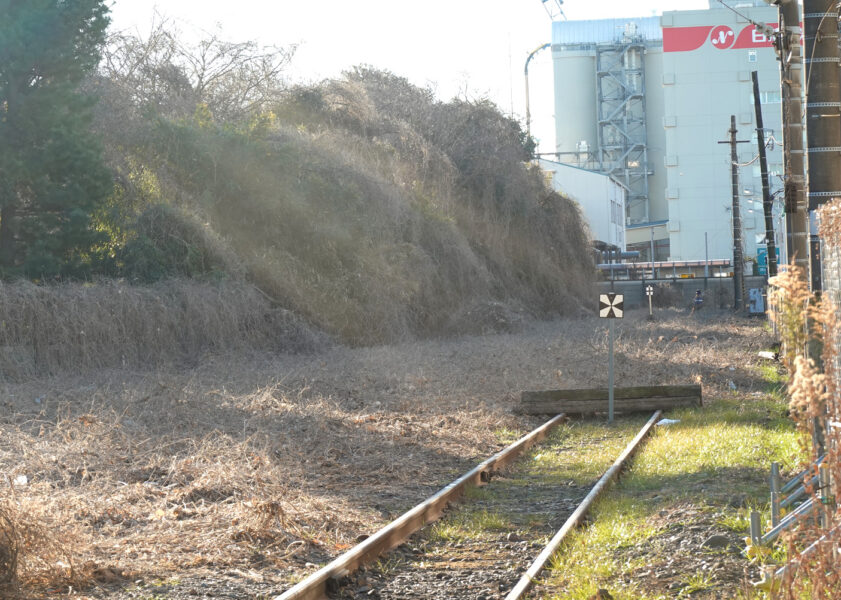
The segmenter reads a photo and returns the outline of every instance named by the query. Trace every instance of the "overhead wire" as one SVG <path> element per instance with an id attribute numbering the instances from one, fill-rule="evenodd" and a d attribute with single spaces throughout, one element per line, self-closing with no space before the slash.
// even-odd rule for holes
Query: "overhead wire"
<path id="1" fill-rule="evenodd" d="M 758 153 L 755 157 L 748 162 L 744 163 L 733 162 L 733 164 L 738 167 L 742 167 L 749 166 L 755 162 L 761 157 Z M 773 149 L 772 144 L 774 140 L 773 136 L 764 143 L 765 148 L 769 148 Z"/>

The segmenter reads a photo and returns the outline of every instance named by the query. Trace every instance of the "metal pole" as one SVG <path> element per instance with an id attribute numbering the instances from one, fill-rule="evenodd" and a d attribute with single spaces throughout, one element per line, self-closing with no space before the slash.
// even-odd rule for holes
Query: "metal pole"
<path id="1" fill-rule="evenodd" d="M 841 79 L 839 75 L 838 16 L 837 0 L 803 0 L 803 18 L 806 60 L 806 113 L 808 157 L 807 181 L 808 193 L 808 210 L 812 211 L 828 201 L 841 196 L 841 117 Z M 812 290 L 821 290 L 821 265 L 818 236 L 811 238 L 810 263 Z"/>
<path id="2" fill-rule="evenodd" d="M 705 278 L 709 278 L 709 262 L 708 241 L 708 234 L 706 231 L 705 234 Z"/>
<path id="3" fill-rule="evenodd" d="M 780 496 L 781 480 L 779 466 L 779 462 L 772 462 L 771 467 L 770 485 L 771 513 L 771 523 L 773 528 L 780 524 Z"/>
<path id="4" fill-rule="evenodd" d="M 819 486 L 820 488 L 819 495 L 823 510 L 821 514 L 821 524 L 823 528 L 828 528 L 832 521 L 832 515 L 835 511 L 834 500 L 831 493 L 831 473 L 827 464 L 823 464 L 819 466 Z"/>
<path id="5" fill-rule="evenodd" d="M 759 511 L 751 511 L 750 516 L 750 535 L 752 544 L 757 545 L 761 543 L 762 536 L 761 519 Z"/>
<path id="6" fill-rule="evenodd" d="M 788 263 L 800 266 L 805 274 L 809 272 L 809 224 L 805 188 L 805 166 L 803 140 L 803 108 L 801 99 L 803 76 L 801 49 L 801 39 L 802 33 L 800 11 L 797 0 L 781 0 L 779 4 L 780 32 L 777 42 L 777 49 L 781 63 L 781 79 L 782 83 L 784 151 L 786 177 L 784 190 L 787 219 L 787 237 Z"/>
<path id="7" fill-rule="evenodd" d="M 650 259 L 652 263 L 652 273 L 653 271 L 653 264 L 655 260 L 655 255 L 654 232 L 654 228 L 652 225 L 650 232 L 650 251 L 651 257 Z"/>
<path id="8" fill-rule="evenodd" d="M 609 371 L 608 375 L 609 379 L 608 384 L 608 423 L 613 423 L 614 419 L 614 319 L 610 318 L 609 320 Z"/>
<path id="9" fill-rule="evenodd" d="M 527 131 L 526 132 L 528 137 L 531 137 L 530 124 L 531 119 L 530 112 L 529 83 L 528 74 L 528 69 L 530 61 L 532 60 L 537 53 L 551 45 L 550 43 L 545 43 L 534 50 L 530 52 L 525 62 L 524 70 L 525 80 L 526 127 Z"/>
<path id="10" fill-rule="evenodd" d="M 767 277 L 774 277 L 777 273 L 775 238 L 772 211 L 772 203 L 768 173 L 764 131 L 757 70 L 752 72 L 752 78 L 754 94 L 754 101 L 757 129 L 757 138 L 763 199 L 763 208 L 766 232 L 765 236 L 767 253 Z"/>

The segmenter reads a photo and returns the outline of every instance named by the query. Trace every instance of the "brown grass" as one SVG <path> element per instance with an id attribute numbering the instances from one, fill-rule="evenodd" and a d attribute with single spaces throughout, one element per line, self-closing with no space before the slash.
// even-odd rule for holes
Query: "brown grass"
<path id="1" fill-rule="evenodd" d="M 265 116 L 265 126 L 256 131 L 235 123 L 159 118 L 129 129 L 102 128 L 118 184 L 114 203 L 120 215 L 102 218 L 122 234 L 129 251 L 117 252 L 115 260 L 127 277 L 154 279 L 161 271 L 203 275 L 223 271 L 238 279 L 240 273 L 287 309 L 347 344 L 374 344 L 449 335 L 453 332 L 493 329 L 494 322 L 453 322 L 452 316 L 482 315 L 488 305 L 543 318 L 575 315 L 590 292 L 595 273 L 579 206 L 549 189 L 541 172 L 529 165 L 527 144 L 519 125 L 488 102 L 438 102 L 432 93 L 390 73 L 359 69 L 340 78 L 288 90 Z"/>
<path id="2" fill-rule="evenodd" d="M 0 282 L 0 377 L 13 380 L 62 371 L 95 367 L 136 366 L 154 367 L 171 363 L 194 362 L 206 353 L 246 349 L 296 351 L 311 349 L 326 340 L 287 311 L 276 308 L 252 286 L 231 282 L 209 283 L 172 280 L 144 288 L 108 280 L 92 285 L 71 283 L 60 285 L 42 286 L 24 282 L 10 284 Z"/>
<path id="3" fill-rule="evenodd" d="M 47 596 L 66 589 L 176 576 L 189 582 L 231 570 L 254 574 L 277 589 L 350 545 L 362 533 L 370 533 L 503 445 L 495 431 L 531 429 L 539 420 L 512 414 L 521 389 L 605 386 L 606 330 L 600 320 L 588 320 L 524 324 L 522 333 L 352 349 L 338 346 L 309 355 L 205 355 L 192 368 L 164 366 L 154 370 L 108 369 L 0 384 L 5 416 L 0 419 L 0 471 L 12 481 L 25 474 L 27 483 L 0 487 L 0 497 L 21 541 L 17 575 L 22 591 Z M 703 381 L 706 393 L 725 393 L 731 380 L 743 390 L 762 389 L 750 347 L 761 345 L 763 335 L 754 324 L 711 311 L 706 321 L 677 311 L 664 311 L 659 322 L 647 323 L 644 312 L 631 312 L 617 327 L 617 385 Z"/>
<path id="4" fill-rule="evenodd" d="M 18 519 L 11 512 L 9 507 L 0 507 L 0 585 L 10 584 L 15 580 L 17 575 L 18 553 L 18 547 L 19 541 L 17 531 L 16 523 Z"/>
<path id="5" fill-rule="evenodd" d="M 785 536 L 789 568 L 778 595 L 791 600 L 807 596 L 814 598 L 836 598 L 841 587 L 841 566 L 836 543 L 823 543 L 809 558 L 801 558 L 799 553 L 813 542 L 837 528 L 841 522 L 841 512 L 837 503 L 838 483 L 841 479 L 841 429 L 825 426 L 828 420 L 841 421 L 841 403 L 837 394 L 841 386 L 839 367 L 839 312 L 841 308 L 837 286 L 841 275 L 841 216 L 839 203 L 834 201 L 820 210 L 820 234 L 825 245 L 824 260 L 824 293 L 819 296 L 810 294 L 805 273 L 795 267 L 772 279 L 775 289 L 771 297 L 782 343 L 781 359 L 786 363 L 790 376 L 788 392 L 792 417 L 811 443 L 804 454 L 812 458 L 808 466 L 816 476 L 819 470 L 813 465 L 818 453 L 817 440 L 823 437 L 827 453 L 822 467 L 828 470 L 833 484 L 830 490 L 822 490 L 817 486 L 809 490 L 822 520 L 805 519 Z M 831 499 L 827 505 L 820 500 L 825 494 Z"/>

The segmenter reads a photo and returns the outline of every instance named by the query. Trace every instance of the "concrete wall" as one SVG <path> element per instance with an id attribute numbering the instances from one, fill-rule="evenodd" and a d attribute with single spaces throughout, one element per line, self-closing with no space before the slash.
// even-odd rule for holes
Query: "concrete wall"
<path id="1" fill-rule="evenodd" d="M 679 305 L 691 306 L 696 290 L 701 289 L 705 300 L 705 306 L 712 306 L 718 308 L 732 308 L 734 299 L 734 283 L 732 278 L 711 278 L 677 279 L 667 279 L 625 280 L 613 282 L 613 292 L 624 294 L 624 301 L 626 309 L 648 307 L 648 301 L 644 291 L 647 285 L 660 286 L 668 286 L 677 291 L 680 295 Z M 753 288 L 766 288 L 766 280 L 764 276 L 750 276 L 745 278 L 745 286 L 746 290 Z M 599 295 L 611 291 L 611 282 L 598 282 L 597 286 Z"/>

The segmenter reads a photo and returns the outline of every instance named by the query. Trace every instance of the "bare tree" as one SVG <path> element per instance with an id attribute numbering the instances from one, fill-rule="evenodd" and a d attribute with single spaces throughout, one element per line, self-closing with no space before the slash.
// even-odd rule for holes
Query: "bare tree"
<path id="1" fill-rule="evenodd" d="M 107 92 L 116 95 L 118 100 L 137 111 L 150 110 L 165 117 L 180 118 L 193 114 L 199 105 L 205 104 L 218 122 L 239 122 L 260 112 L 277 99 L 285 86 L 283 74 L 295 53 L 296 46 L 281 47 L 260 45 L 256 41 L 230 42 L 223 39 L 219 31 L 197 44 L 185 43 L 169 20 L 157 16 L 146 36 L 119 32 L 111 36 L 100 67 L 101 74 L 106 80 Z"/>

